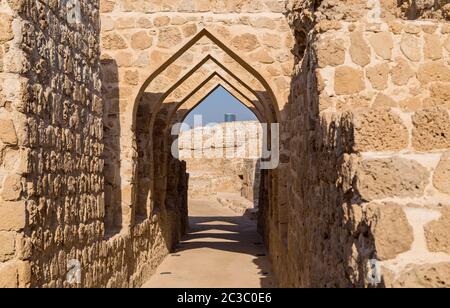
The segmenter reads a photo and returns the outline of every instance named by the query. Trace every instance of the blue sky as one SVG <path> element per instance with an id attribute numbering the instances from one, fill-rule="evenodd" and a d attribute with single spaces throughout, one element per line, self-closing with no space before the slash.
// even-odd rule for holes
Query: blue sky
<path id="1" fill-rule="evenodd" d="M 257 121 L 256 116 L 244 105 L 230 94 L 227 90 L 220 86 L 212 93 L 199 105 L 189 113 L 184 122 L 191 127 L 194 127 L 194 115 L 201 115 L 203 120 L 203 126 L 212 123 L 220 123 L 224 122 L 224 117 L 226 113 L 236 114 L 237 121 Z"/>

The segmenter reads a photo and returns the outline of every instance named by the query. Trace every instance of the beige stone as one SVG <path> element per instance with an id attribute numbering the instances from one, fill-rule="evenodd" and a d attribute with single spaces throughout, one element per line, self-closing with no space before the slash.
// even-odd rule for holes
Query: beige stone
<path id="1" fill-rule="evenodd" d="M 399 275 L 397 279 L 387 284 L 388 287 L 399 288 L 450 288 L 450 263 L 438 263 L 436 264 L 414 265 L 408 266 L 404 272 Z"/>
<path id="2" fill-rule="evenodd" d="M 120 30 L 123 29 L 131 29 L 135 28 L 135 20 L 134 18 L 122 17 L 121 18 L 117 18 L 115 22 L 115 28 Z"/>
<path id="3" fill-rule="evenodd" d="M 409 34 L 419 34 L 421 32 L 421 28 L 419 26 L 412 23 L 407 23 L 405 27 L 404 31 Z"/>
<path id="4" fill-rule="evenodd" d="M 164 27 L 169 25 L 171 20 L 170 21 L 170 17 L 166 16 L 159 16 L 154 18 L 153 23 L 154 26 L 160 28 L 160 27 Z"/>
<path id="5" fill-rule="evenodd" d="M 16 145 L 18 141 L 13 121 L 8 119 L 0 119 L 0 140 L 5 144 L 12 145 Z"/>
<path id="6" fill-rule="evenodd" d="M 445 253 L 450 254 L 450 239 L 448 235 L 448 231 L 450 230 L 450 208 L 447 204 L 441 211 L 441 217 L 437 220 L 433 221 L 429 223 L 425 226 L 425 233 L 427 241 L 428 249 L 433 252 L 441 252 Z M 447 185 L 449 181 L 447 177 Z"/>
<path id="7" fill-rule="evenodd" d="M 198 28 L 196 24 L 188 24 L 182 27 L 183 36 L 184 35 L 186 37 L 190 37 L 196 34 L 198 30 Z"/>
<path id="8" fill-rule="evenodd" d="M 317 47 L 317 55 L 319 67 L 336 66 L 344 64 L 345 60 L 345 50 L 344 41 L 341 39 L 333 40 L 327 39 L 320 42 Z"/>
<path id="9" fill-rule="evenodd" d="M 391 197 L 417 197 L 422 195 L 428 182 L 429 173 L 426 168 L 415 161 L 401 158 L 388 158 L 384 159 L 371 159 L 362 161 L 357 172 L 357 189 L 363 200 L 371 201 L 372 200 Z"/>
<path id="10" fill-rule="evenodd" d="M 432 103 L 432 106 L 437 106 L 450 107 L 450 99 L 449 101 L 450 93 L 450 83 L 435 82 L 437 83 L 432 83 L 430 86 L 430 99 Z"/>
<path id="11" fill-rule="evenodd" d="M 355 148 L 359 151 L 398 151 L 407 147 L 408 143 L 408 132 L 405 126 L 399 117 L 391 112 L 387 109 L 378 109 L 374 110 L 365 110 L 355 114 L 354 127 Z"/>
<path id="12" fill-rule="evenodd" d="M 450 52 L 450 35 L 447 35 L 447 36 L 444 42 L 444 45 L 443 45 L 448 52 Z"/>
<path id="13" fill-rule="evenodd" d="M 10 201 L 14 201 L 19 199 L 21 195 L 22 191 L 22 184 L 21 182 L 22 178 L 20 175 L 14 174 L 9 174 L 11 175 L 6 176 L 3 182 L 2 189 L 0 195 L 1 196 L 3 200 Z"/>
<path id="14" fill-rule="evenodd" d="M 392 35 L 388 32 L 377 32 L 379 33 L 374 33 L 369 36 L 369 41 L 371 44 L 377 55 L 386 60 L 390 60 L 392 56 L 392 50 L 394 46 L 393 43 Z"/>
<path id="15" fill-rule="evenodd" d="M 371 55 L 371 51 L 369 46 L 363 37 L 363 33 L 359 31 L 355 31 L 350 34 L 351 43 L 350 50 L 350 54 L 353 61 L 355 63 L 359 65 L 364 67 L 370 63 Z"/>
<path id="16" fill-rule="evenodd" d="M 137 22 L 138 27 L 147 29 L 151 29 L 154 26 L 151 20 L 151 19 L 143 17 L 141 18 L 139 18 Z"/>
<path id="17" fill-rule="evenodd" d="M 394 84 L 399 86 L 407 84 L 409 80 L 415 76 L 415 72 L 409 64 L 405 59 L 398 57 L 400 58 L 396 58 L 396 65 L 392 68 L 391 73 L 391 79 Z"/>
<path id="18" fill-rule="evenodd" d="M 248 51 L 252 51 L 259 47 L 261 45 L 260 44 L 257 38 L 254 34 L 247 33 L 245 34 L 239 35 L 233 38 L 231 42 L 232 46 L 234 47 L 238 50 L 248 52 Z"/>
<path id="19" fill-rule="evenodd" d="M 1 33 L 0 34 L 0 43 L 2 43 L 11 40 L 14 36 L 12 30 L 12 22 L 13 20 L 11 16 L 4 13 L 0 13 L 0 29 L 2 29 Z"/>
<path id="20" fill-rule="evenodd" d="M 440 161 L 434 172 L 433 179 L 433 184 L 435 188 L 442 192 L 450 195 L 450 152 L 445 152 L 442 156 Z"/>
<path id="21" fill-rule="evenodd" d="M 275 61 L 266 50 L 262 49 L 259 50 L 253 53 L 249 56 L 252 61 L 258 62 L 266 64 L 271 64 L 275 62 Z"/>
<path id="22" fill-rule="evenodd" d="M 407 58 L 411 61 L 417 62 L 421 60 L 421 52 L 419 43 L 419 39 L 414 35 L 410 34 L 404 34 L 402 37 L 400 45 L 401 50 L 405 56 Z"/>
<path id="23" fill-rule="evenodd" d="M 414 127 L 413 132 L 413 145 L 416 150 L 421 151 L 425 151 L 450 148 L 450 119 L 447 110 L 443 108 L 430 108 L 428 109 L 420 110 L 413 115 L 412 119 Z"/>
<path id="24" fill-rule="evenodd" d="M 119 67 L 128 67 L 132 66 L 133 57 L 131 53 L 127 52 L 118 52 L 116 55 L 115 59 Z"/>
<path id="25" fill-rule="evenodd" d="M 375 100 L 372 105 L 372 108 L 394 108 L 398 106 L 398 103 L 392 98 L 380 92 L 376 97 Z"/>
<path id="26" fill-rule="evenodd" d="M 133 49 L 140 50 L 144 50 L 150 48 L 152 45 L 152 38 L 144 31 L 140 31 L 136 33 L 134 33 L 131 37 L 131 46 Z"/>
<path id="27" fill-rule="evenodd" d="M 139 72 L 135 70 L 130 70 L 125 72 L 125 82 L 130 85 L 138 85 L 139 81 Z"/>
<path id="28" fill-rule="evenodd" d="M 345 95 L 354 94 L 359 92 L 365 89 L 364 79 L 363 75 L 364 75 L 362 70 L 358 70 L 347 66 L 341 66 L 336 68 L 335 75 L 335 91 L 337 95 Z"/>
<path id="29" fill-rule="evenodd" d="M 175 47 L 182 42 L 182 35 L 180 29 L 176 27 L 171 26 L 171 27 L 162 28 L 159 30 L 158 41 L 158 47 L 163 48 L 167 48 L 169 49 Z"/>
<path id="30" fill-rule="evenodd" d="M 274 19 L 267 17 L 261 17 L 251 20 L 251 25 L 254 27 L 258 28 L 275 29 L 276 25 L 276 23 Z"/>
<path id="31" fill-rule="evenodd" d="M 25 227 L 25 218 L 26 220 L 25 212 L 26 214 L 25 207 L 25 203 L 21 201 L 17 202 L 2 202 L 0 206 L 0 231 L 19 231 Z"/>
<path id="32" fill-rule="evenodd" d="M 416 96 L 417 97 L 411 97 L 400 101 L 399 103 L 399 107 L 403 110 L 407 111 L 408 112 L 414 112 L 422 108 L 423 108 L 423 103 L 421 98 Z"/>
<path id="33" fill-rule="evenodd" d="M 113 11 L 115 4 L 115 2 L 114 1 L 106 0 L 100 0 L 100 12 L 103 13 L 108 13 Z"/>
<path id="34" fill-rule="evenodd" d="M 104 35 L 102 38 L 102 47 L 108 50 L 116 50 L 125 49 L 128 47 L 125 41 L 122 37 L 115 33 L 111 33 Z"/>
<path id="35" fill-rule="evenodd" d="M 268 33 L 264 33 L 262 40 L 263 44 L 268 47 L 276 49 L 280 49 L 282 45 L 282 39 L 280 35 L 276 34 Z"/>
<path id="36" fill-rule="evenodd" d="M 371 82 L 373 87 L 378 90 L 383 90 L 387 88 L 388 84 L 389 71 L 390 71 L 389 65 L 385 63 L 384 63 L 376 65 L 367 68 L 366 71 L 367 76 Z"/>
<path id="37" fill-rule="evenodd" d="M 6 232 L 0 231 L 0 262 L 4 262 L 10 260 L 13 256 L 14 258 L 15 248 L 15 242 L 14 233 L 10 232 Z"/>
<path id="38" fill-rule="evenodd" d="M 426 34 L 431 34 L 435 33 L 437 29 L 437 25 L 435 24 L 430 24 L 428 25 L 422 25 L 422 28 L 423 32 L 428 33 Z"/>
<path id="39" fill-rule="evenodd" d="M 17 263 L 12 261 L 5 263 L 0 263 L 0 288 L 17 288 L 18 286 L 18 270 Z"/>
<path id="40" fill-rule="evenodd" d="M 441 59 L 443 55 L 442 50 L 442 45 L 440 41 L 440 37 L 438 35 L 432 34 L 425 34 L 424 39 L 425 37 L 424 48 L 424 54 L 427 59 L 432 60 L 437 60 Z"/>
<path id="41" fill-rule="evenodd" d="M 372 222 L 370 228 L 372 235 L 375 240 L 376 258 L 381 261 L 393 259 L 399 254 L 410 250 L 412 244 L 414 239 L 413 230 L 402 208 L 399 204 L 391 203 L 381 204 L 371 203 L 367 205 L 366 210 L 367 219 Z"/>
<path id="42" fill-rule="evenodd" d="M 418 78 L 421 83 L 426 84 L 432 82 L 438 81 L 445 82 L 450 82 L 450 67 L 442 61 L 434 61 L 430 62 L 426 62 L 425 64 L 420 65 L 418 73 Z"/>

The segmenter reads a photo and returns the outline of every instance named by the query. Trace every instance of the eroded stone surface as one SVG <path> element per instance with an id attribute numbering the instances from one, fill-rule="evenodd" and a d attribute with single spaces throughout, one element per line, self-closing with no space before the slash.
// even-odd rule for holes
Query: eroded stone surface
<path id="1" fill-rule="evenodd" d="M 425 151 L 433 149 L 444 149 L 449 147 L 450 143 L 450 119 L 447 110 L 443 108 L 435 108 L 431 109 L 426 109 L 416 112 L 412 119 L 414 127 L 413 134 L 413 147 L 419 151 Z"/>
<path id="2" fill-rule="evenodd" d="M 426 168 L 414 161 L 400 158 L 393 158 L 389 159 L 371 159 L 362 161 L 359 167 L 357 181 L 357 189 L 363 199 L 367 201 L 389 197 L 396 197 L 419 196 L 423 193 L 425 188 L 429 181 L 429 174 Z"/>
<path id="3" fill-rule="evenodd" d="M 341 66 L 336 69 L 335 78 L 335 90 L 336 94 L 341 95 L 345 95 L 354 94 L 359 92 L 365 89 L 365 86 L 363 76 L 363 71 L 355 69 L 350 67 Z"/>
<path id="4" fill-rule="evenodd" d="M 412 265 L 407 268 L 395 281 L 389 282 L 387 284 L 388 287 L 401 288 L 446 288 L 450 287 L 449 281 L 450 279 L 450 263 L 436 263 L 438 264 L 416 265 Z"/>
<path id="5" fill-rule="evenodd" d="M 383 108 L 378 110 L 367 110 L 359 112 L 354 115 L 355 119 L 354 127 L 355 131 L 355 148 L 361 151 L 398 151 L 407 147 L 408 143 L 408 132 L 405 126 L 399 117 L 387 109 Z M 378 102 L 380 107 L 388 107 L 382 103 Z"/>
<path id="6" fill-rule="evenodd" d="M 425 226 L 425 233 L 427 241 L 428 249 L 433 252 L 442 252 L 450 254 L 450 241 L 448 237 L 448 231 L 450 227 L 450 208 L 447 204 L 441 211 L 441 217 L 437 220 L 431 222 Z"/>
<path id="7" fill-rule="evenodd" d="M 413 230 L 407 219 L 406 215 L 400 205 L 395 203 L 379 204 L 372 203 L 367 206 L 367 216 L 371 222 L 371 231 L 375 239 L 376 257 L 380 260 L 386 260 L 395 258 L 399 254 L 408 251 L 411 247 L 414 238 L 413 234 Z"/>

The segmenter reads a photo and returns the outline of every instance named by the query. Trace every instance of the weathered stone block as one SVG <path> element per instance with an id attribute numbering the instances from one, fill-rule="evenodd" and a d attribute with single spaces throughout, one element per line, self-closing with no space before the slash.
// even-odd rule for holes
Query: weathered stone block
<path id="1" fill-rule="evenodd" d="M 373 87 L 378 90 L 383 90 L 387 88 L 388 84 L 389 71 L 390 71 L 389 65 L 385 63 L 375 65 L 367 68 L 367 76 L 371 82 Z"/>
<path id="2" fill-rule="evenodd" d="M 0 262 L 4 262 L 9 260 L 14 257 L 15 249 L 15 240 L 14 233 L 12 232 L 8 232 L 0 231 Z"/>
<path id="3" fill-rule="evenodd" d="M 152 45 L 152 37 L 149 36 L 146 31 L 140 31 L 136 33 L 134 33 L 131 37 L 131 46 L 133 49 L 140 50 L 144 50 L 150 48 Z"/>
<path id="4" fill-rule="evenodd" d="M 366 110 L 354 114 L 354 134 L 355 150 L 363 152 L 366 151 L 398 151 L 407 147 L 408 143 L 408 132 L 406 126 L 404 125 L 399 117 L 387 109 L 376 109 L 374 110 Z"/>
<path id="5" fill-rule="evenodd" d="M 18 231 L 24 228 L 26 223 L 26 215 L 25 202 L 20 201 L 18 202 L 2 202 L 0 205 L 0 231 Z"/>
<path id="6" fill-rule="evenodd" d="M 12 145 L 16 145 L 18 141 L 13 121 L 8 119 L 0 119 L 0 140 L 5 144 Z"/>
<path id="7" fill-rule="evenodd" d="M 375 242 L 376 255 L 378 260 L 385 260 L 394 259 L 399 254 L 410 250 L 412 244 L 414 239 L 413 230 L 407 219 L 406 215 L 400 205 L 393 203 L 379 204 L 371 203 L 367 205 L 366 212 L 367 218 L 371 223 L 370 229 Z"/>
<path id="8" fill-rule="evenodd" d="M 115 2 L 114 1 L 106 0 L 100 0 L 100 12 L 103 13 L 108 13 L 113 11 L 115 4 Z"/>
<path id="9" fill-rule="evenodd" d="M 22 184 L 21 182 L 22 178 L 20 175 L 14 174 L 9 174 L 11 175 L 6 176 L 3 182 L 2 189 L 0 194 L 3 200 L 8 201 L 14 201 L 19 199 L 21 195 L 22 191 Z"/>
<path id="10" fill-rule="evenodd" d="M 441 211 L 442 216 L 438 220 L 428 223 L 425 227 L 425 232 L 427 243 L 428 249 L 433 252 L 442 252 L 450 254 L 450 236 L 449 232 L 450 228 L 450 205 L 446 205 Z M 447 183 L 449 180 L 447 178 Z"/>
<path id="11" fill-rule="evenodd" d="M 254 50 L 260 46 L 258 39 L 254 34 L 247 33 L 245 34 L 239 35 L 233 38 L 231 42 L 232 46 L 236 48 L 237 50 L 246 52 Z"/>
<path id="12" fill-rule="evenodd" d="M 407 267 L 407 268 L 397 279 L 386 282 L 387 287 L 400 288 L 450 288 L 450 263 L 446 263 L 429 264 L 421 265 L 411 265 Z"/>
<path id="13" fill-rule="evenodd" d="M 104 35 L 102 38 L 102 45 L 104 49 L 109 50 L 116 50 L 125 49 L 128 47 L 124 39 L 119 35 L 115 33 L 111 33 Z"/>
<path id="14" fill-rule="evenodd" d="M 421 51 L 419 46 L 419 40 L 415 35 L 409 34 L 404 34 L 402 37 L 400 46 L 401 50 L 406 57 L 407 58 L 411 61 L 417 62 L 421 60 Z"/>
<path id="15" fill-rule="evenodd" d="M 363 71 L 355 69 L 350 67 L 345 66 L 341 66 L 336 68 L 335 75 L 335 91 L 337 95 L 346 95 L 355 94 L 365 89 L 364 76 Z"/>
<path id="16" fill-rule="evenodd" d="M 377 32 L 379 33 L 374 33 L 369 36 L 369 40 L 371 44 L 377 55 L 386 60 L 390 60 L 392 56 L 392 50 L 394 46 L 392 36 L 389 32 Z"/>
<path id="17" fill-rule="evenodd" d="M 371 50 L 369 46 L 363 37 L 363 36 L 362 32 L 358 31 L 354 31 L 350 34 L 351 44 L 349 52 L 350 50 L 350 55 L 354 63 L 364 67 L 370 63 L 371 55 Z"/>
<path id="18" fill-rule="evenodd" d="M 4 263 L 0 263 L 0 288 L 17 288 L 18 286 L 18 270 L 17 263 L 13 261 L 9 261 L 11 262 Z"/>
<path id="19" fill-rule="evenodd" d="M 424 53 L 425 57 L 430 60 L 438 60 L 442 58 L 443 54 L 442 49 L 442 45 L 440 41 L 440 37 L 438 35 L 432 34 L 425 34 Z"/>
<path id="20" fill-rule="evenodd" d="M 424 84 L 427 84 L 431 82 L 450 82 L 450 68 L 445 62 L 441 61 L 434 61 L 423 64 L 419 67 L 418 76 L 419 81 Z"/>
<path id="21" fill-rule="evenodd" d="M 432 102 L 431 106 L 445 106 L 450 109 L 450 83 L 436 82 L 437 83 L 432 83 L 430 86 L 430 98 Z"/>
<path id="22" fill-rule="evenodd" d="M 445 152 L 442 156 L 440 161 L 434 172 L 433 179 L 433 184 L 435 188 L 442 192 L 450 195 L 450 152 Z"/>
<path id="23" fill-rule="evenodd" d="M 405 85 L 407 84 L 409 80 L 415 76 L 415 72 L 414 71 L 406 60 L 402 58 L 399 57 L 395 59 L 396 63 L 396 64 L 391 71 L 391 78 L 392 82 L 396 85 Z"/>
<path id="24" fill-rule="evenodd" d="M 9 15 L 4 13 L 0 13 L 0 29 L 2 29 L 0 35 L 0 43 L 2 43 L 11 40 L 14 36 L 12 30 L 12 25 L 13 17 Z"/>
<path id="25" fill-rule="evenodd" d="M 421 110 L 415 113 L 412 118 L 414 127 L 413 132 L 413 145 L 416 150 L 421 151 L 427 151 L 435 149 L 444 149 L 450 147 L 450 118 L 446 108 L 432 108 Z"/>
<path id="26" fill-rule="evenodd" d="M 168 27 L 162 28 L 159 30 L 158 39 L 158 47 L 163 48 L 168 48 L 166 49 L 172 48 L 176 46 L 182 42 L 182 34 L 179 28 L 177 27 L 172 26 Z"/>
<path id="27" fill-rule="evenodd" d="M 345 60 L 345 47 L 344 43 L 346 43 L 341 39 L 331 39 L 326 37 L 321 39 L 316 48 L 319 67 L 336 66 L 344 64 Z"/>
<path id="28" fill-rule="evenodd" d="M 429 181 L 429 173 L 427 169 L 415 161 L 402 158 L 382 158 L 378 159 L 373 159 L 363 160 L 358 167 L 357 176 L 357 182 L 356 187 L 363 200 L 371 201 L 372 200 L 391 197 L 416 197 L 421 196 L 424 192 L 425 188 Z"/>
<path id="29" fill-rule="evenodd" d="M 398 106 L 398 103 L 393 99 L 391 97 L 384 94 L 380 92 L 376 97 L 375 100 L 372 105 L 372 108 L 394 108 Z"/>
<path id="30" fill-rule="evenodd" d="M 139 72 L 136 70 L 130 70 L 125 72 L 125 82 L 130 85 L 138 85 L 139 81 Z"/>

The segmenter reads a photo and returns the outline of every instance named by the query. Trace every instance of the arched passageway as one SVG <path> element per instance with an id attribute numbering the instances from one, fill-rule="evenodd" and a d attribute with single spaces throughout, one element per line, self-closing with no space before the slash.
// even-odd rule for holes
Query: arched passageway
<path id="1" fill-rule="evenodd" d="M 177 123 L 183 121 L 188 114 L 219 86 L 224 85 L 240 103 L 246 106 L 267 129 L 249 128 L 266 144 L 270 144 L 271 124 L 277 123 L 278 113 L 277 98 L 266 80 L 246 62 L 208 31 L 202 30 L 173 56 L 151 75 L 144 84 L 136 99 L 135 136 L 137 143 L 137 155 L 134 161 L 136 174 L 133 192 L 135 203 L 135 222 L 143 221 L 149 218 L 161 220 L 161 225 L 167 226 L 164 236 L 169 249 L 173 251 L 188 227 L 187 215 L 189 199 L 187 193 L 188 185 L 194 186 L 194 181 L 186 171 L 186 164 L 173 145 L 178 138 Z M 260 172 L 257 168 L 265 159 L 270 161 L 271 157 L 262 157 L 262 150 L 254 162 L 250 172 L 258 172 L 258 181 L 247 187 L 247 193 L 261 210 L 275 206 L 277 186 L 276 170 L 267 170 Z M 171 71 L 189 51 L 196 55 L 195 48 L 198 44 L 202 45 L 203 51 L 210 50 L 199 57 L 185 65 L 185 72 L 168 83 L 167 71 Z M 244 237 L 257 238 L 256 227 L 257 214 L 253 213 L 253 234 L 244 231 Z M 237 214 L 237 230 L 248 228 L 252 223 L 240 221 Z M 252 241 L 247 239 L 246 246 L 251 254 L 255 242 L 262 243 L 261 239 Z M 198 211 L 198 200 L 193 200 L 192 212 Z M 229 167 L 223 161 L 225 156 L 218 156 L 214 164 L 221 160 L 224 167 Z M 208 207 L 217 203 L 221 199 L 210 198 Z M 258 197 L 254 198 L 254 185 L 257 186 Z M 227 150 L 222 149 L 221 155 L 228 155 Z M 263 255 L 263 247 L 259 247 L 262 251 L 256 255 Z M 240 163 L 244 167 L 245 156 Z M 196 219 L 192 218 L 190 223 L 195 224 Z M 262 148 L 261 142 L 254 146 Z M 267 268 L 259 272 L 267 273 Z M 222 136 L 221 147 L 225 141 Z M 255 178 L 254 174 L 246 177 Z M 224 63 L 223 58 L 229 59 Z M 207 186 L 199 189 L 206 190 Z M 210 214 L 214 216 L 214 210 Z"/>

